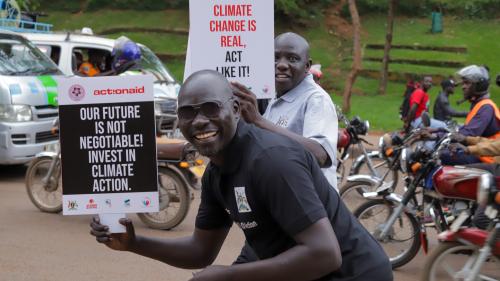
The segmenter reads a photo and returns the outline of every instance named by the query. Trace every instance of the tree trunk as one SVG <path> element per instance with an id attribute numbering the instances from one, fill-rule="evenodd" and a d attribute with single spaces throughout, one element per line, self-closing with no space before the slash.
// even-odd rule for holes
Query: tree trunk
<path id="1" fill-rule="evenodd" d="M 348 0 L 349 9 L 351 16 L 353 28 L 353 61 L 351 70 L 346 80 L 343 96 L 343 111 L 347 113 L 350 111 L 350 99 L 352 92 L 352 88 L 358 74 L 361 69 L 361 30 L 361 24 L 355 0 Z"/>
<path id="2" fill-rule="evenodd" d="M 384 50 L 384 54 L 382 64 L 381 77 L 379 87 L 379 91 L 378 91 L 380 95 L 385 95 L 386 91 L 388 76 L 388 69 L 390 58 L 390 52 L 392 41 L 393 32 L 394 18 L 394 10 L 396 5 L 397 0 L 390 0 L 389 3 L 387 21 L 387 27 L 386 40 Z"/>

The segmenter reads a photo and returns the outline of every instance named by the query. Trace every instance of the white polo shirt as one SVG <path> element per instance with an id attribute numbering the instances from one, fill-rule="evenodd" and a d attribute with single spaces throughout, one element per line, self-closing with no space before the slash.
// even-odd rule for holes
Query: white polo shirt
<path id="1" fill-rule="evenodd" d="M 316 83 L 310 73 L 297 86 L 280 97 L 271 100 L 263 116 L 268 120 L 295 133 L 318 142 L 326 151 L 332 163 L 330 167 L 321 169 L 330 184 L 338 191 L 336 171 L 336 152 L 338 133 L 338 121 L 335 107 L 329 95 Z"/>

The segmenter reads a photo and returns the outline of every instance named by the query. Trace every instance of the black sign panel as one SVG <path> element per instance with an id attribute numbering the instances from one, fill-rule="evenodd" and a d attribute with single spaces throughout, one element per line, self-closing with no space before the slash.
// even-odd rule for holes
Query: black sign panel
<path id="1" fill-rule="evenodd" d="M 60 120 L 60 129 L 61 153 L 63 168 L 63 194 L 91 194 L 137 192 L 157 192 L 157 181 L 154 108 L 154 102 L 132 102 L 126 103 L 71 105 L 61 106 L 59 110 Z"/>

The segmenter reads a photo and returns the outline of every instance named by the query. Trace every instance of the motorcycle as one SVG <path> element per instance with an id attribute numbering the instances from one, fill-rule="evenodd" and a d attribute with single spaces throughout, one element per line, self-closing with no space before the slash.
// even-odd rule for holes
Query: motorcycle
<path id="1" fill-rule="evenodd" d="M 363 193 L 366 198 L 373 199 L 364 203 L 354 211 L 354 215 L 380 243 L 389 257 L 393 268 L 401 267 L 413 259 L 421 246 L 426 254 L 428 246 L 426 227 L 432 226 L 439 232 L 447 230 L 451 221 L 455 218 L 464 210 L 473 209 L 474 205 L 474 196 L 466 192 L 476 186 L 479 179 L 486 171 L 463 167 L 441 167 L 438 153 L 449 145 L 449 132 L 445 137 L 441 138 L 431 151 L 424 146 L 417 147 L 413 154 L 409 148 L 403 149 L 401 156 L 401 166 L 408 175 L 406 179 L 406 190 L 402 196 L 392 192 L 389 187 L 382 188 L 374 192 Z"/>
<path id="2" fill-rule="evenodd" d="M 348 181 L 360 174 L 368 174 L 368 175 L 378 179 L 383 179 L 393 187 L 397 184 L 398 178 L 398 173 L 388 169 L 388 162 L 380 155 L 379 151 L 367 151 L 363 143 L 370 144 L 362 136 L 367 135 L 369 128 L 369 122 L 361 120 L 360 118 L 356 116 L 350 120 L 343 114 L 340 108 L 337 108 L 338 120 L 343 123 L 345 128 L 339 130 L 339 133 L 337 145 L 337 180 L 339 185 L 343 182 L 345 175 L 345 163 L 348 159 L 353 146 L 356 146 L 361 153 L 353 162 L 349 171 Z"/>
<path id="3" fill-rule="evenodd" d="M 386 190 L 393 193 L 395 187 L 392 182 L 386 182 L 385 179 L 389 174 L 388 170 L 393 172 L 391 173 L 405 174 L 403 168 L 401 167 L 400 160 L 403 149 L 411 146 L 417 140 L 421 129 L 414 129 L 405 135 L 401 135 L 400 132 L 396 132 L 390 135 L 386 134 L 379 139 L 379 154 L 384 158 L 387 163 L 388 171 L 380 178 L 368 175 L 360 175 L 350 176 L 345 184 L 341 188 L 339 193 L 343 201 L 350 210 L 353 211 L 368 199 L 362 196 L 366 192 L 381 190 Z"/>
<path id="4" fill-rule="evenodd" d="M 160 210 L 158 213 L 142 213 L 138 215 L 142 222 L 152 228 L 159 229 L 170 229 L 180 224 L 187 215 L 192 197 L 189 189 L 200 189 L 199 180 L 204 171 L 205 165 L 195 149 L 187 142 L 182 140 L 157 138 L 158 146 L 158 175 Z M 62 211 L 62 186 L 60 153 L 59 142 L 47 146 L 44 151 L 36 155 L 29 165 L 26 173 L 25 180 L 28 195 L 33 204 L 43 212 L 56 213 Z M 56 121 L 52 129 L 53 134 L 58 135 L 58 125 Z"/>
<path id="5" fill-rule="evenodd" d="M 480 176 L 477 188 L 477 201 L 481 208 L 485 208 L 484 214 L 491 220 L 486 230 L 473 228 L 464 223 L 469 214 L 465 211 L 454 221 L 449 230 L 439 234 L 438 238 L 440 242 L 439 246 L 435 248 L 426 261 L 421 277 L 421 281 L 429 281 L 462 280 L 466 281 L 487 280 L 500 280 L 500 218 L 499 214 L 500 208 L 500 191 L 497 186 L 500 186 L 500 177 L 493 177 L 490 173 L 486 173 Z M 464 190 L 452 190 L 456 194 L 463 194 Z M 471 196 L 469 189 L 466 196 Z"/>
<path id="6" fill-rule="evenodd" d="M 159 197 L 160 212 L 154 213 L 137 213 L 143 223 L 154 229 L 170 229 L 181 223 L 187 215 L 192 198 L 190 188 L 198 190 L 201 188 L 200 179 L 203 174 L 205 167 L 203 160 L 199 158 L 198 154 L 195 148 L 187 141 L 178 139 L 158 138 L 157 141 Z"/>

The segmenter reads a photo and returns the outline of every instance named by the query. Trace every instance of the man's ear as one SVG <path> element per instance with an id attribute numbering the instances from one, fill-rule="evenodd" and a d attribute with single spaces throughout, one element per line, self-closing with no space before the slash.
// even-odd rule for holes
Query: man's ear
<path id="1" fill-rule="evenodd" d="M 309 73 L 310 69 L 312 65 L 312 60 L 309 58 L 306 64 L 305 72 L 308 73 Z"/>

